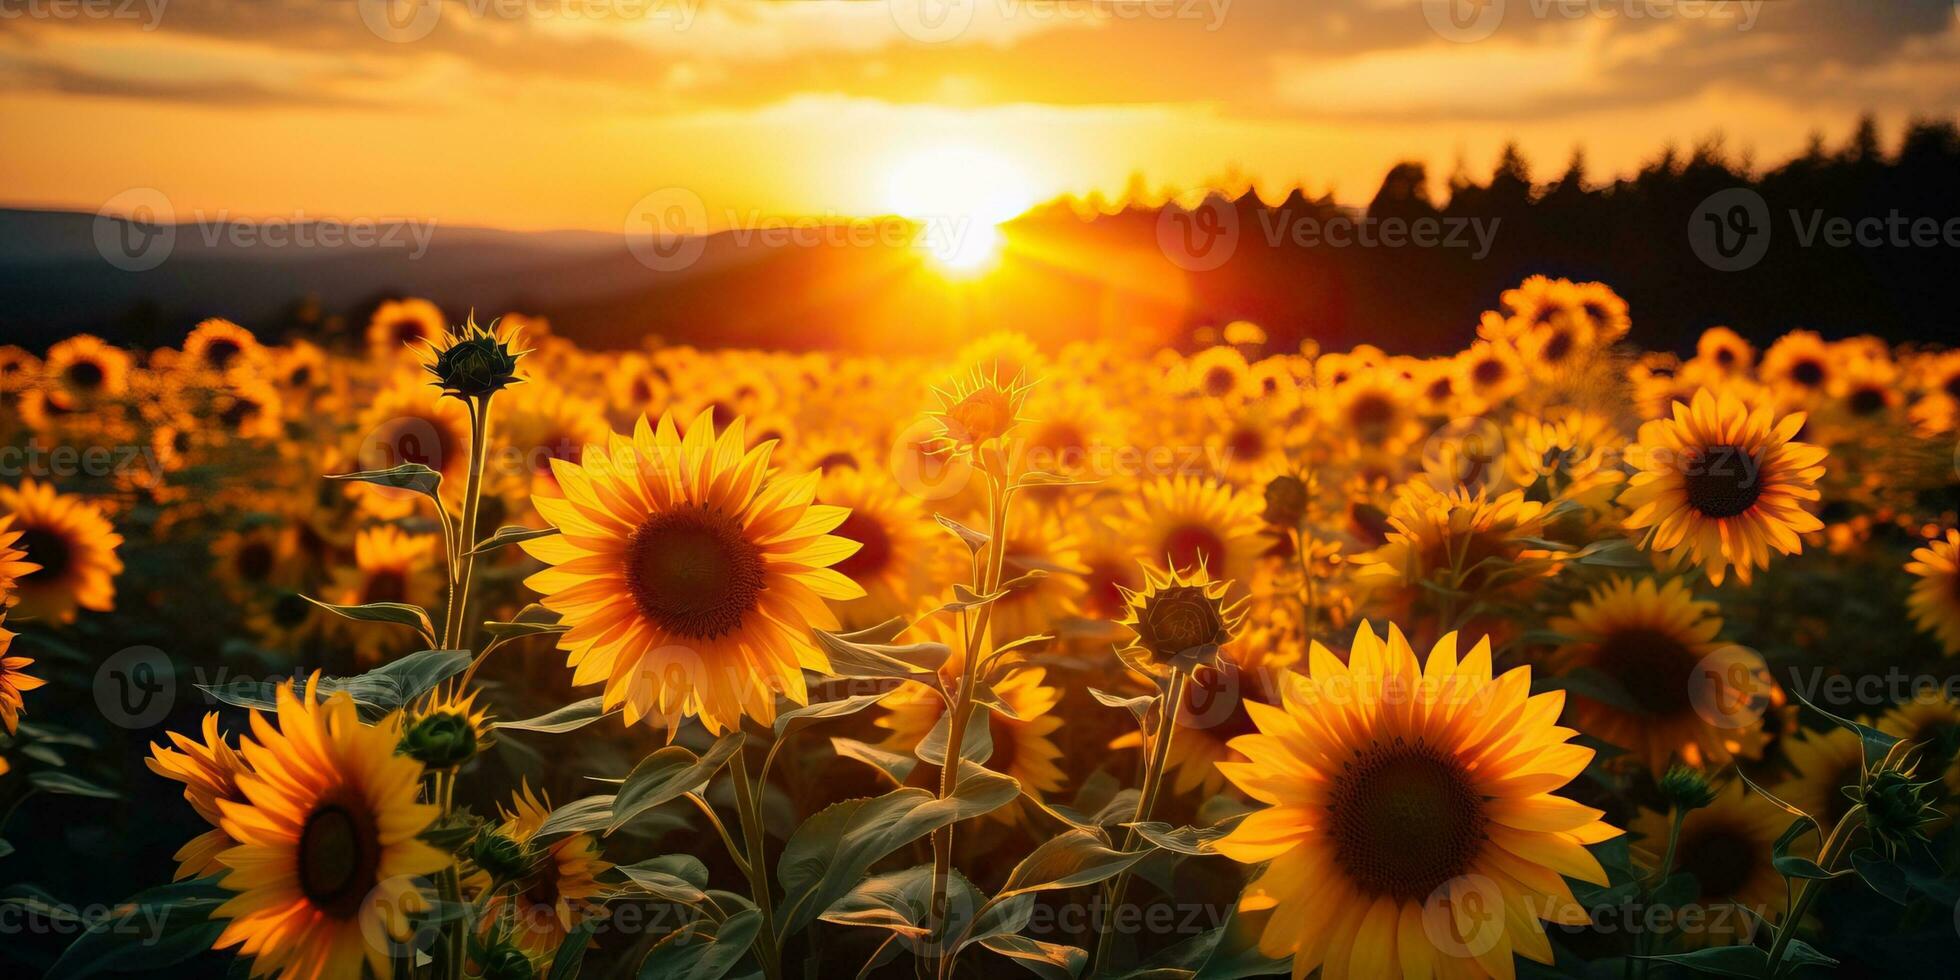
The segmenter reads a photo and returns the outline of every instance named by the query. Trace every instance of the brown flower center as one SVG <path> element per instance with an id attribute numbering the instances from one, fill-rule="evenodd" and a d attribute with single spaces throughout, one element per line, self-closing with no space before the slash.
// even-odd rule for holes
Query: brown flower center
<path id="1" fill-rule="evenodd" d="M 1593 656 L 1593 665 L 1617 683 L 1640 709 L 1649 715 L 1662 718 L 1679 717 L 1693 711 L 1689 688 L 1692 673 L 1699 660 L 1693 650 L 1676 636 L 1660 630 L 1641 627 L 1615 629 L 1598 643 Z"/>
<path id="2" fill-rule="evenodd" d="M 1206 395 L 1215 398 L 1221 398 L 1230 393 L 1236 386 L 1236 376 L 1230 369 L 1220 366 L 1216 366 L 1209 369 L 1203 377 L 1202 388 Z"/>
<path id="3" fill-rule="evenodd" d="M 219 339 L 211 342 L 205 347 L 204 356 L 206 363 L 214 369 L 223 370 L 241 353 L 242 348 L 235 340 Z"/>
<path id="4" fill-rule="evenodd" d="M 1458 761 L 1420 742 L 1410 744 L 1398 738 L 1392 743 L 1373 743 L 1346 762 L 1332 786 L 1329 805 L 1336 859 L 1351 880 L 1368 893 L 1404 901 L 1424 901 L 1440 886 L 1469 871 L 1484 845 L 1488 819 L 1483 798 L 1477 794 Z"/>
<path id="5" fill-rule="evenodd" d="M 1504 380 L 1508 374 L 1508 369 L 1502 361 L 1496 358 L 1486 358 L 1477 362 L 1472 369 L 1472 378 L 1479 386 L 1487 386 L 1494 385 Z"/>
<path id="6" fill-rule="evenodd" d="M 1396 405 L 1384 394 L 1371 391 L 1358 396 L 1350 403 L 1347 414 L 1349 424 L 1361 440 L 1371 443 L 1378 442 L 1388 435 L 1388 430 L 1397 415 Z"/>
<path id="7" fill-rule="evenodd" d="M 27 560 L 39 565 L 40 569 L 19 577 L 22 584 L 59 581 L 72 564 L 73 552 L 66 537 L 44 528 L 31 527 L 25 529 L 14 547 L 26 550 Z"/>
<path id="8" fill-rule="evenodd" d="M 264 580 L 274 568 L 274 555 L 270 546 L 262 541 L 252 541 L 241 548 L 237 554 L 234 567 L 242 580 L 256 583 Z"/>
<path id="9" fill-rule="evenodd" d="M 1709 518 L 1729 518 L 1742 514 L 1754 506 L 1762 492 L 1759 462 L 1740 447 L 1730 444 L 1719 444 L 1688 452 L 1684 476 L 1684 490 L 1689 505 Z"/>
<path id="10" fill-rule="evenodd" d="M 1791 367 L 1789 376 L 1793 381 L 1806 387 L 1814 388 L 1821 385 L 1826 375 L 1822 363 L 1814 359 L 1807 358 L 1796 362 Z"/>
<path id="11" fill-rule="evenodd" d="M 732 516 L 697 506 L 654 514 L 633 533 L 626 552 L 626 584 L 643 613 L 668 632 L 696 640 L 714 639 L 735 631 L 758 603 L 764 586 L 764 565 L 760 549 L 748 540 L 740 523 Z"/>
<path id="12" fill-rule="evenodd" d="M 1887 401 L 1884 390 L 1873 387 L 1863 387 L 1853 392 L 1848 399 L 1848 407 L 1853 414 L 1861 417 L 1875 415 L 1886 407 Z"/>
<path id="13" fill-rule="evenodd" d="M 382 856 L 379 834 L 371 816 L 359 808 L 328 801 L 313 811 L 307 818 L 298 840 L 296 857 L 300 890 L 311 904 L 336 918 L 351 919 L 358 913 L 369 892 L 375 887 Z"/>
<path id="14" fill-rule="evenodd" d="M 1565 329 L 1557 329 L 1547 340 L 1541 349 L 1541 356 L 1546 363 L 1556 364 L 1562 362 L 1571 354 L 1574 344 L 1571 332 Z"/>
<path id="15" fill-rule="evenodd" d="M 1223 617 L 1217 601 L 1207 596 L 1203 588 L 1196 586 L 1173 586 L 1156 593 L 1147 600 L 1139 618 L 1146 632 L 1145 641 L 1155 653 L 1167 658 L 1221 642 L 1223 638 Z"/>
<path id="16" fill-rule="evenodd" d="M 407 576 L 404 571 L 397 569 L 383 569 L 371 573 L 368 579 L 364 598 L 367 603 L 390 602 L 405 602 L 407 598 Z"/>
<path id="17" fill-rule="evenodd" d="M 1691 819 L 1679 843 L 1678 867 L 1695 875 L 1704 896 L 1717 901 L 1737 897 L 1757 870 L 1759 843 L 1738 828 L 1723 826 L 1695 828 Z"/>
<path id="18" fill-rule="evenodd" d="M 65 372 L 65 377 L 70 387 L 83 391 L 91 391 L 101 386 L 106 378 L 106 373 L 100 364 L 92 361 L 82 360 L 70 365 Z"/>

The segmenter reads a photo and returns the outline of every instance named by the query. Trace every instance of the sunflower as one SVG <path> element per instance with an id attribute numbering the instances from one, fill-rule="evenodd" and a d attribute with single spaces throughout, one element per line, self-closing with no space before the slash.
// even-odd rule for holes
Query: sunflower
<path id="1" fill-rule="evenodd" d="M 1495 341 L 1479 339 L 1455 357 L 1454 361 L 1459 377 L 1458 388 L 1465 400 L 1466 409 L 1473 407 L 1484 409 L 1502 404 L 1524 387 L 1528 379 L 1522 362 L 1508 341 L 1500 340 Z"/>
<path id="2" fill-rule="evenodd" d="M 436 397 L 415 375 L 398 374 L 375 397 L 356 422 L 361 438 L 358 448 L 350 453 L 360 470 L 386 469 L 405 463 L 423 463 L 443 475 L 443 498 L 459 502 L 469 463 L 470 425 L 467 408 L 459 400 Z M 414 512 L 418 498 L 412 492 L 355 483 L 349 485 L 369 512 L 381 518 L 400 518 Z"/>
<path id="3" fill-rule="evenodd" d="M 1831 414 L 1850 422 L 1884 419 L 1891 412 L 1904 404 L 1905 394 L 1898 366 L 1886 352 L 1873 356 L 1842 357 L 1839 369 L 1834 373 L 1829 386 Z"/>
<path id="4" fill-rule="evenodd" d="M 996 331 L 964 345 L 956 354 L 955 363 L 981 369 L 987 373 L 1001 377 L 1017 377 L 1038 378 L 1044 375 L 1048 362 L 1037 346 L 1025 334 L 1009 331 Z"/>
<path id="5" fill-rule="evenodd" d="M 1204 565 L 1214 577 L 1248 583 L 1262 546 L 1262 502 L 1231 487 L 1189 475 L 1163 476 L 1147 483 L 1125 501 L 1128 520 L 1124 536 L 1140 553 L 1140 557 L 1156 566 L 1181 569 Z"/>
<path id="6" fill-rule="evenodd" d="M 643 418 L 630 437 L 613 434 L 606 454 L 554 465 L 559 488 L 533 496 L 538 512 L 563 534 L 522 542 L 528 554 L 552 566 L 526 581 L 570 628 L 558 638 L 578 685 L 603 683 L 606 707 L 623 706 L 628 724 L 655 715 L 671 736 L 683 716 L 697 715 L 714 734 L 738 726 L 744 714 L 769 724 L 778 693 L 800 704 L 807 700 L 802 670 L 827 671 L 829 661 L 811 640 L 811 628 L 836 629 L 839 623 L 823 600 L 850 600 L 866 592 L 831 566 L 855 553 L 858 543 L 827 534 L 850 516 L 844 508 L 813 503 L 819 475 L 768 479 L 772 443 L 745 450 L 741 419 L 717 436 L 705 410 L 681 437 L 671 414 L 654 428 Z"/>
<path id="7" fill-rule="evenodd" d="M 1934 765 L 1922 765 L 1915 773 L 1923 778 L 1931 778 L 1934 767 L 1944 764 L 1943 781 L 1948 795 L 1960 794 L 1960 706 L 1938 689 L 1921 688 L 1912 698 L 1889 709 L 1874 724 L 1877 729 L 1913 745 L 1923 745 L 1924 757 Z"/>
<path id="8" fill-rule="evenodd" d="M 1527 499 L 1520 489 L 1495 495 L 1458 486 L 1445 493 L 1425 479 L 1411 479 L 1400 486 L 1386 516 L 1389 529 L 1384 545 L 1351 558 L 1358 581 L 1401 586 L 1407 595 L 1414 597 L 1421 582 L 1434 581 L 1449 589 L 1470 593 L 1506 588 L 1554 570 L 1550 554 L 1530 542 L 1543 530 L 1547 505 Z"/>
<path id="9" fill-rule="evenodd" d="M 404 603 L 430 609 L 439 596 L 441 574 L 438 567 L 437 540 L 434 535 L 406 533 L 391 525 L 382 525 L 358 531 L 354 543 L 354 564 L 334 569 L 328 594 L 334 604 L 359 605 L 384 602 Z M 351 638 L 361 662 L 373 662 L 401 636 L 400 632 L 379 625 L 340 620 L 331 624 L 344 635 Z"/>
<path id="10" fill-rule="evenodd" d="M 18 615 L 25 618 L 46 619 L 61 623 L 73 622 L 78 608 L 101 612 L 113 609 L 115 596 L 114 578 L 124 569 L 116 550 L 124 541 L 99 509 L 76 496 L 58 494 L 53 486 L 27 479 L 17 487 L 0 486 L 0 512 L 12 514 L 12 529 L 20 534 L 16 544 L 38 569 L 17 575 Z"/>
<path id="11" fill-rule="evenodd" d="M 1505 465 L 1511 480 L 1532 498 L 1553 503 L 1573 502 L 1594 516 L 1606 514 L 1626 476 L 1618 465 L 1626 444 L 1626 439 L 1607 416 L 1578 408 L 1549 411 L 1543 418 L 1523 417 L 1515 420 L 1507 435 Z"/>
<path id="12" fill-rule="evenodd" d="M 291 681 L 276 690 L 276 724 L 254 709 L 251 737 L 238 750 L 250 770 L 236 775 L 241 800 L 218 799 L 221 829 L 239 844 L 217 855 L 228 871 L 217 882 L 236 894 L 212 913 L 214 918 L 231 920 L 213 945 L 253 957 L 253 975 L 279 973 L 299 977 L 348 977 L 358 974 L 364 961 L 376 977 L 392 977 L 392 965 L 386 945 L 372 941 L 366 931 L 378 926 L 390 939 L 405 939 L 409 931 L 408 913 L 426 907 L 414 876 L 432 875 L 449 864 L 451 858 L 417 838 L 440 814 L 440 807 L 416 802 L 423 771 L 417 762 L 394 752 L 401 735 L 399 714 L 372 726 L 361 723 L 351 695 L 340 691 L 319 703 L 316 674 L 299 693 Z"/>
<path id="13" fill-rule="evenodd" d="M 507 485 L 507 492 L 527 494 L 556 483 L 551 461 L 560 460 L 576 463 L 588 445 L 603 445 L 610 433 L 601 404 L 568 393 L 564 388 L 548 383 L 528 383 L 511 389 L 505 401 L 501 401 L 497 419 L 500 432 L 491 450 L 491 464 L 501 484 Z"/>
<path id="14" fill-rule="evenodd" d="M 1960 654 L 1960 530 L 1949 529 L 1944 538 L 1936 539 L 1913 551 L 1912 559 L 1904 568 L 1917 577 L 1907 603 L 1918 629 L 1937 637 L 1946 655 Z"/>
<path id="15" fill-rule="evenodd" d="M 1240 899 L 1241 910 L 1274 910 L 1257 942 L 1266 956 L 1292 956 L 1295 980 L 1322 966 L 1329 976 L 1513 976 L 1513 953 L 1550 965 L 1554 956 L 1539 919 L 1572 925 L 1589 921 L 1561 875 L 1603 885 L 1607 874 L 1585 847 L 1621 834 L 1601 820 L 1602 812 L 1551 794 L 1583 771 L 1595 752 L 1566 742 L 1574 732 L 1555 726 L 1565 695 L 1556 691 L 1530 696 L 1530 668 L 1521 666 L 1493 679 L 1487 638 L 1459 661 L 1454 632 L 1440 639 L 1422 664 L 1399 629 L 1392 626 L 1385 642 L 1362 625 L 1345 664 L 1317 642 L 1310 647 L 1310 675 L 1283 674 L 1283 707 L 1248 705 L 1258 731 L 1231 742 L 1249 761 L 1219 763 L 1229 781 L 1265 807 L 1252 813 L 1217 844 L 1219 852 L 1242 863 L 1263 864 Z M 1505 914 L 1469 917 L 1479 906 Z"/>
<path id="16" fill-rule="evenodd" d="M 1185 365 L 1185 377 L 1188 388 L 1199 395 L 1216 400 L 1225 400 L 1239 395 L 1246 386 L 1250 368 L 1243 354 L 1237 348 L 1226 346 L 1214 346 L 1200 352 Z"/>
<path id="17" fill-rule="evenodd" d="M 522 871 L 507 882 L 495 884 L 484 904 L 483 928 L 487 934 L 501 925 L 508 926 L 508 936 L 518 948 L 533 957 L 543 957 L 557 949 L 582 920 L 601 914 L 608 889 L 597 878 L 613 867 L 601 857 L 601 843 L 590 833 L 573 833 L 543 845 L 535 840 L 552 810 L 548 798 L 534 793 L 524 782 L 508 808 L 498 807 L 501 820 L 494 835 L 518 846 L 529 859 Z"/>
<path id="18" fill-rule="evenodd" d="M 1752 345 L 1733 330 L 1725 326 L 1717 326 L 1706 329 L 1697 341 L 1696 360 L 1712 366 L 1722 374 L 1745 373 L 1751 368 L 1755 358 L 1755 351 Z"/>
<path id="19" fill-rule="evenodd" d="M 1022 513 L 1010 522 L 1003 543 L 1003 583 L 1020 582 L 992 604 L 991 632 L 1006 641 L 1055 631 L 1064 622 L 1080 615 L 1087 588 L 1078 540 L 1055 514 Z M 942 571 L 940 581 L 957 578 L 959 573 Z M 953 556 L 956 548 L 942 551 L 943 558 Z"/>
<path id="20" fill-rule="evenodd" d="M 816 497 L 822 503 L 849 509 L 849 516 L 833 532 L 838 536 L 861 544 L 857 551 L 832 565 L 832 569 L 857 583 L 866 593 L 859 599 L 831 603 L 845 628 L 860 629 L 897 617 L 910 617 L 931 587 L 927 577 L 948 539 L 930 524 L 915 498 L 903 493 L 886 472 L 840 468 L 823 476 Z"/>
<path id="21" fill-rule="evenodd" d="M 1759 370 L 1761 381 L 1774 387 L 1787 402 L 1805 403 L 1823 395 L 1832 379 L 1832 357 L 1828 346 L 1815 332 L 1800 330 L 1791 332 L 1776 340 L 1764 353 Z"/>
<path id="22" fill-rule="evenodd" d="M 1560 675 L 1581 669 L 1599 672 L 1617 684 L 1636 710 L 1575 694 L 1569 705 L 1574 725 L 1589 735 L 1631 750 L 1656 775 L 1664 771 L 1673 757 L 1697 768 L 1730 764 L 1738 755 L 1754 758 L 1761 754 L 1762 736 L 1752 717 L 1745 730 L 1718 726 L 1700 710 L 1712 702 L 1697 699 L 1698 666 L 1723 646 L 1715 640 L 1722 626 L 1715 602 L 1695 600 L 1685 581 L 1675 577 L 1664 584 L 1616 576 L 1572 605 L 1569 616 L 1553 618 L 1548 625 L 1569 640 L 1553 654 L 1551 664 Z"/>
<path id="23" fill-rule="evenodd" d="M 18 601 L 16 590 L 19 580 L 40 570 L 39 564 L 26 560 L 26 552 L 19 544 L 25 532 L 13 527 L 13 514 L 0 514 L 0 612 L 4 612 Z"/>
<path id="24" fill-rule="evenodd" d="M 1419 436 L 1420 426 L 1412 408 L 1416 396 L 1411 383 L 1394 370 L 1384 366 L 1358 370 L 1321 402 L 1323 421 L 1338 436 L 1350 438 L 1363 447 L 1398 452 Z"/>
<path id="25" fill-rule="evenodd" d="M 387 357 L 395 357 L 406 347 L 419 344 L 432 344 L 446 332 L 446 321 L 440 309 L 429 301 L 418 298 L 385 301 L 374 311 L 366 331 L 366 340 L 370 352 Z"/>
<path id="26" fill-rule="evenodd" d="M 40 378 L 43 368 L 42 360 L 22 347 L 10 345 L 0 345 L 0 396 L 16 393 L 33 384 Z"/>
<path id="27" fill-rule="evenodd" d="M 1707 914 L 1705 923 L 1682 922 L 1674 931 L 1687 947 L 1748 944 L 1755 933 L 1757 916 L 1773 922 L 1781 917 L 1785 898 L 1785 882 L 1771 862 L 1772 851 L 1791 818 L 1756 794 L 1746 794 L 1742 780 L 1734 779 L 1721 788 L 1710 805 L 1687 814 L 1675 846 L 1673 871 L 1694 874 L 1699 887 L 1698 903 Z M 1672 818 L 1667 814 L 1642 809 L 1628 828 L 1641 838 L 1649 865 L 1657 865 L 1665 850 Z M 1731 908 L 1726 914 L 1714 911 L 1712 906 L 1740 906 L 1756 914 L 1751 916 Z"/>
<path id="28" fill-rule="evenodd" d="M 213 576 L 234 601 L 246 602 L 282 585 L 292 585 L 297 577 L 297 536 L 293 528 L 286 525 L 263 524 L 242 530 L 225 532 L 212 541 L 210 548 L 214 559 Z"/>
<path id="29" fill-rule="evenodd" d="M 1175 775 L 1170 787 L 1179 795 L 1199 790 L 1201 800 L 1218 794 L 1225 785 L 1224 773 L 1217 768 L 1218 762 L 1245 761 L 1245 757 L 1229 746 L 1234 738 L 1257 731 L 1245 702 L 1278 705 L 1283 681 L 1277 674 L 1291 669 L 1302 653 L 1297 631 L 1264 623 L 1246 627 L 1242 634 L 1222 646 L 1217 667 L 1200 666 L 1186 684 L 1177 716 L 1178 734 L 1167 747 L 1166 771 Z M 1136 729 L 1108 743 L 1111 749 L 1144 748 L 1143 732 Z"/>
<path id="30" fill-rule="evenodd" d="M 216 419 L 227 431 L 241 439 L 266 440 L 276 438 L 283 434 L 283 402 L 277 388 L 266 381 L 251 377 L 236 377 L 219 395 L 216 401 Z"/>
<path id="31" fill-rule="evenodd" d="M 211 318 L 198 323 L 184 340 L 182 362 L 195 368 L 222 375 L 237 369 L 248 369 L 265 358 L 265 349 L 250 331 L 227 319 Z"/>
<path id="32" fill-rule="evenodd" d="M 1624 522 L 1629 529 L 1647 529 L 1642 546 L 1702 565 L 1712 584 L 1720 585 L 1732 563 L 1740 582 L 1748 584 L 1754 568 L 1768 566 L 1770 548 L 1789 555 L 1802 551 L 1800 534 L 1823 529 L 1823 523 L 1801 505 L 1820 498 L 1817 488 L 1827 450 L 1791 439 L 1805 423 L 1803 412 L 1776 419 L 1768 407 L 1749 408 L 1731 392 L 1716 395 L 1705 388 L 1697 392 L 1691 405 L 1675 402 L 1672 417 L 1643 423 L 1632 456 L 1638 467 L 1619 500 L 1633 511 Z"/>
<path id="33" fill-rule="evenodd" d="M 1060 690 L 1044 684 L 1046 668 L 1015 666 L 991 686 L 995 694 L 1013 710 L 1014 718 L 985 707 L 993 749 L 986 766 L 1018 779 L 1024 791 L 1038 799 L 1063 788 L 1067 777 L 1057 764 L 1063 753 L 1050 737 L 1064 722 L 1055 710 L 1060 700 Z M 936 725 L 946 708 L 944 697 L 924 685 L 906 682 L 879 702 L 886 710 L 873 723 L 890 733 L 880 746 L 908 756 Z M 964 673 L 964 645 L 956 621 L 951 616 L 935 614 L 914 625 L 910 631 L 924 642 L 945 643 L 954 652 L 939 670 L 942 680 L 955 685 Z M 1013 821 L 1017 807 L 1002 807 L 989 815 L 1000 823 Z"/>
<path id="34" fill-rule="evenodd" d="M 44 686 L 45 680 L 25 674 L 25 669 L 35 662 L 30 658 L 7 655 L 16 634 L 5 629 L 5 614 L 0 612 L 0 724 L 10 736 L 15 732 L 24 706 L 23 693 Z"/>
<path id="35" fill-rule="evenodd" d="M 223 815 L 218 801 L 227 801 L 237 805 L 250 805 L 238 784 L 238 776 L 249 771 L 242 757 L 218 728 L 219 714 L 210 711 L 202 721 L 202 741 L 177 732 L 167 733 L 175 749 L 152 742 L 150 757 L 145 760 L 149 769 L 158 775 L 184 784 L 183 797 L 213 829 L 191 839 L 172 856 L 180 863 L 173 880 L 216 875 L 226 868 L 217 855 L 238 844 L 222 827 Z"/>
<path id="36" fill-rule="evenodd" d="M 95 335 L 79 334 L 50 346 L 43 369 L 52 396 L 62 409 L 71 410 L 93 403 L 96 398 L 116 398 L 127 390 L 131 365 L 129 355 L 122 350 L 109 345 Z"/>

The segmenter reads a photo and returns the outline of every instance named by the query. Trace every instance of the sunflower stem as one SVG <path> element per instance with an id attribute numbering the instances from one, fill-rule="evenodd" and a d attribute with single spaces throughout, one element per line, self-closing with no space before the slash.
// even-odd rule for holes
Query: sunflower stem
<path id="1" fill-rule="evenodd" d="M 467 917 L 451 917 L 449 911 L 461 902 L 460 882 L 455 863 L 451 861 L 439 874 L 437 884 L 438 893 L 444 924 L 442 928 L 443 953 L 440 970 L 446 980 L 461 980 L 465 971 Z M 439 770 L 433 774 L 433 788 L 435 797 L 445 818 L 452 813 L 455 770 Z"/>
<path id="2" fill-rule="evenodd" d="M 775 934 L 775 919 L 769 881 L 765 834 L 756 797 L 757 787 L 751 783 L 745 758 L 746 745 L 734 753 L 731 760 L 731 771 L 740 822 L 747 848 L 747 872 L 752 894 L 762 918 L 762 925 L 754 941 L 754 950 L 767 980 L 781 980 L 780 954 L 776 947 Z"/>
<path id="3" fill-rule="evenodd" d="M 487 442 L 491 395 L 466 399 L 471 417 L 470 463 L 460 517 L 460 527 L 452 552 L 450 601 L 446 611 L 443 643 L 444 649 L 464 649 L 465 623 L 472 582 L 475 557 L 477 521 L 482 489 L 482 480 L 487 458 Z"/>
<path id="4" fill-rule="evenodd" d="M 954 794 L 965 735 L 976 703 L 971 696 L 979 677 L 980 651 L 991 620 L 992 603 L 987 604 L 970 616 L 963 610 L 961 615 L 966 631 L 961 683 L 954 691 L 949 715 L 946 752 L 940 775 L 939 798 L 944 799 Z M 949 824 L 932 834 L 934 865 L 928 923 L 935 946 L 931 956 L 921 958 L 922 974 L 945 978 L 954 958 L 945 949 L 954 827 Z M 988 472 L 989 539 L 984 567 L 975 555 L 976 591 L 983 596 L 998 590 L 1004 565 L 1005 529 L 1009 497 L 1000 475 Z"/>
<path id="5" fill-rule="evenodd" d="M 1135 825 L 1150 820 L 1160 793 L 1169 753 L 1176 729 L 1176 713 L 1182 705 L 1186 686 L 1191 674 L 1189 667 L 1179 666 L 1173 669 L 1170 685 L 1159 706 L 1157 725 L 1150 744 L 1150 755 L 1134 817 L 1126 832 L 1122 850 L 1128 852 L 1136 848 L 1139 835 Z M 1116 932 L 1111 921 L 1121 908 L 1131 875 L 1126 869 L 1117 875 L 1108 890 L 1108 910 L 1100 924 L 1094 968 L 1106 972 Z"/>
<path id="6" fill-rule="evenodd" d="M 1773 977 L 1777 975 L 1781 960 L 1810 904 L 1821 891 L 1823 880 L 1805 879 L 1780 928 L 1777 932 L 1768 955 L 1766 975 Z M 1854 836 L 1865 808 L 1863 803 L 1853 805 L 1840 820 L 1820 849 L 1818 864 L 1827 872 L 1833 871 L 1838 860 Z"/>

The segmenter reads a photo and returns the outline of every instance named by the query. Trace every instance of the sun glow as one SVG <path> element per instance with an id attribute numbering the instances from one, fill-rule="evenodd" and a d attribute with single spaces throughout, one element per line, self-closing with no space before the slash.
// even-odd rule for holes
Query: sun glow
<path id="1" fill-rule="evenodd" d="M 887 207 L 920 225 L 920 244 L 945 271 L 972 275 L 991 267 L 998 258 L 1004 241 L 999 224 L 1022 213 L 1038 198 L 1024 172 L 1014 162 L 994 152 L 970 146 L 940 146 L 919 151 L 899 160 L 890 173 L 886 188 Z"/>

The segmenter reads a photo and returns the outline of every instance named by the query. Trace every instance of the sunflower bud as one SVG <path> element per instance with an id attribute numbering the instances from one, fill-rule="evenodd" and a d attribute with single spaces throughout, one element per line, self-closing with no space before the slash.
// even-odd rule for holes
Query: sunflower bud
<path id="1" fill-rule="evenodd" d="M 476 836 L 470 845 L 470 859 L 497 881 L 510 881 L 521 877 L 529 871 L 533 856 L 527 844 L 494 831 L 485 831 Z"/>
<path id="2" fill-rule="evenodd" d="M 1173 572 L 1160 579 L 1145 568 L 1146 588 L 1141 594 L 1123 590 L 1129 611 L 1123 622 L 1137 637 L 1126 650 L 1153 668 L 1188 669 L 1196 666 L 1215 664 L 1219 648 L 1229 641 L 1244 617 L 1244 602 L 1228 607 L 1223 599 L 1230 582 L 1211 582 L 1202 566 L 1188 580 Z"/>
<path id="3" fill-rule="evenodd" d="M 1929 839 L 1922 831 L 1925 824 L 1940 815 L 1938 808 L 1932 804 L 1929 789 L 1935 781 L 1913 782 L 1905 770 L 1887 767 L 1873 773 L 1856 789 L 1856 797 L 1865 807 L 1864 822 L 1873 839 L 1888 856 L 1896 856 L 1900 848 Z"/>
<path id="4" fill-rule="evenodd" d="M 1022 421 L 1018 414 L 1024 403 L 1029 386 L 1017 375 L 1010 380 L 1000 378 L 997 373 L 984 373 L 976 369 L 969 377 L 960 380 L 949 390 L 935 390 L 942 407 L 931 415 L 942 430 L 935 440 L 941 449 L 977 453 L 992 446 L 998 452 L 998 443 Z"/>
<path id="5" fill-rule="evenodd" d="M 1269 481 L 1264 490 L 1265 507 L 1262 516 L 1267 523 L 1274 526 L 1297 528 L 1304 522 L 1308 500 L 1307 488 L 1302 480 L 1295 476 L 1282 474 Z"/>
<path id="6" fill-rule="evenodd" d="M 478 748 L 477 732 L 469 717 L 461 713 L 445 711 L 424 716 L 415 722 L 403 736 L 399 751 L 431 768 L 444 769 L 459 766 L 473 757 Z"/>
<path id="7" fill-rule="evenodd" d="M 495 321 L 489 328 L 477 326 L 472 315 L 465 325 L 451 330 L 423 354 L 424 368 L 436 378 L 435 384 L 447 394 L 465 398 L 484 398 L 518 381 L 515 371 L 519 360 L 527 351 L 512 350 L 514 335 L 499 329 Z"/>
<path id="8" fill-rule="evenodd" d="M 1709 806 L 1714 801 L 1716 794 L 1706 777 L 1698 770 L 1677 764 L 1669 768 L 1659 781 L 1658 786 L 1661 795 L 1673 809 L 1683 814 Z"/>

